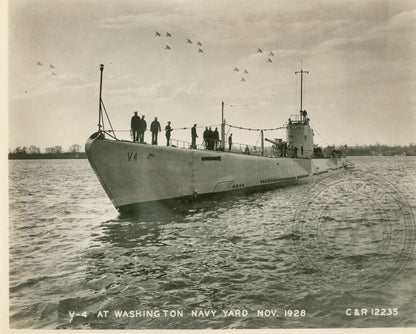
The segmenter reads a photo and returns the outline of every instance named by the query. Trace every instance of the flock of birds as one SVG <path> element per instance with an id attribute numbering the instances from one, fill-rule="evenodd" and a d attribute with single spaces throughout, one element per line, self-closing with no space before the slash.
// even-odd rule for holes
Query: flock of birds
<path id="1" fill-rule="evenodd" d="M 243 75 L 240 80 L 242 82 L 246 82 L 246 77 L 244 76 L 249 74 L 249 73 L 247 69 L 243 69 L 241 73 L 243 73 Z M 200 41 L 197 41 L 196 45 L 198 49 L 196 53 L 203 53 L 202 44 Z M 267 60 L 266 61 L 267 63 L 271 63 L 273 62 L 271 57 L 275 56 L 274 55 L 273 51 L 270 51 L 267 56 Z M 186 43 L 189 44 L 194 44 L 194 42 L 189 38 L 187 38 Z M 172 34 L 168 32 L 166 32 L 165 37 L 167 38 L 171 38 Z M 157 31 L 155 33 L 156 38 L 157 37 L 162 37 L 162 34 Z M 165 45 L 165 50 L 171 50 L 171 46 L 168 44 Z M 258 53 L 264 53 L 262 49 L 258 47 L 257 52 Z M 238 67 L 234 67 L 234 72 L 240 72 L 240 70 Z"/>

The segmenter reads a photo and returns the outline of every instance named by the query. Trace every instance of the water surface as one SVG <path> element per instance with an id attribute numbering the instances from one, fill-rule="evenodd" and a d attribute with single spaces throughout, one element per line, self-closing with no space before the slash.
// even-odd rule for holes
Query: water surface
<path id="1" fill-rule="evenodd" d="M 416 298 L 416 261 L 413 255 L 405 267 L 384 285 L 373 289 L 335 290 L 317 279 L 316 272 L 300 264 L 297 243 L 298 235 L 293 231 L 294 221 L 300 202 L 312 187 L 310 183 L 237 197 L 188 205 L 177 210 L 163 209 L 144 217 L 120 217 L 107 197 L 86 160 L 15 160 L 9 162 L 10 256 L 10 327 L 15 328 L 123 329 L 198 328 L 279 328 L 416 326 Z M 415 213 L 416 207 L 416 157 L 357 157 L 352 159 L 357 165 L 356 169 L 385 179 L 393 183 Z M 352 249 L 349 243 L 336 244 L 339 256 L 326 260 L 342 266 L 348 254 L 348 263 L 362 263 L 362 256 L 368 261 L 378 252 L 369 252 L 369 243 L 360 242 Z M 368 205 L 356 205 L 364 199 L 357 197 L 344 211 L 336 213 L 348 222 L 358 223 L 367 221 Z M 398 308 L 399 316 L 347 316 L 347 308 Z M 284 317 L 285 310 L 305 310 L 305 317 Z M 275 310 L 279 316 L 260 317 L 257 311 Z M 192 310 L 211 312 L 206 316 L 192 316 Z M 116 317 L 115 311 L 127 311 L 127 317 Z M 399 224 L 390 218 L 391 232 Z M 239 315 L 236 310 L 248 312 Z"/>

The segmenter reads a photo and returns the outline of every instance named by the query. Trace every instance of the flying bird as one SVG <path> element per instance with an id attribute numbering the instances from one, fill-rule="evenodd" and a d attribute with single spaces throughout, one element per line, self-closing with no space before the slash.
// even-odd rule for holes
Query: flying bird
<path id="1" fill-rule="evenodd" d="M 258 48 L 257 52 L 259 53 L 263 53 L 262 49 L 260 48 Z"/>
<path id="2" fill-rule="evenodd" d="M 156 31 L 155 34 L 155 36 L 161 36 L 161 34 L 160 33 Z"/>
<path id="3" fill-rule="evenodd" d="M 171 37 L 171 34 L 168 32 L 166 32 L 166 37 Z"/>
<path id="4" fill-rule="evenodd" d="M 203 51 L 200 47 L 198 50 L 198 53 L 203 53 Z"/>
<path id="5" fill-rule="evenodd" d="M 187 43 L 192 44 L 192 42 L 188 37 L 187 42 Z"/>
<path id="6" fill-rule="evenodd" d="M 273 63 L 272 62 L 272 61 L 269 57 L 267 60 L 267 62 Z"/>
<path id="7" fill-rule="evenodd" d="M 202 46 L 202 43 L 198 41 L 197 44 L 198 46 Z"/>
<path id="8" fill-rule="evenodd" d="M 269 56 L 274 56 L 274 53 L 271 51 L 270 50 Z"/>
<path id="9" fill-rule="evenodd" d="M 242 77 L 240 81 L 245 82 L 246 81 L 244 77 Z"/>
<path id="10" fill-rule="evenodd" d="M 42 63 L 38 61 L 37 60 L 37 65 L 42 66 Z"/>
<path id="11" fill-rule="evenodd" d="M 245 68 L 244 70 L 244 73 L 247 74 L 248 74 L 248 72 Z"/>
<path id="12" fill-rule="evenodd" d="M 165 49 L 170 50 L 171 50 L 171 49 L 168 44 L 167 46 L 166 44 Z"/>
<path id="13" fill-rule="evenodd" d="M 235 66 L 234 71 L 238 72 L 240 70 L 236 67 Z"/>

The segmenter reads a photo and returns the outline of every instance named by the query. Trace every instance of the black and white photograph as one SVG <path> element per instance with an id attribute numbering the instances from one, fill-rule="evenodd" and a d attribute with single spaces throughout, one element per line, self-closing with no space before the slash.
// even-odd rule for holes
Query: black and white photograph
<path id="1" fill-rule="evenodd" d="M 4 208 L 1 287 L 1 331 L 27 330 L 148 331 L 270 331 L 311 330 L 413 332 L 416 327 L 416 60 L 416 0 L 99 0 L 19 0 L 5 3 L 7 60 L 5 67 L 5 136 Z"/>

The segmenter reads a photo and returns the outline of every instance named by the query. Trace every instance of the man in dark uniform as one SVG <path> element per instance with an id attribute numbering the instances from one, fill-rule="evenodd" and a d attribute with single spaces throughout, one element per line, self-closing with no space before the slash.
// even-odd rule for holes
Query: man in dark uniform
<path id="1" fill-rule="evenodd" d="M 150 128 L 152 135 L 152 145 L 157 145 L 157 140 L 158 134 L 161 130 L 161 128 L 160 124 L 157 119 L 157 117 L 156 116 L 154 120 L 151 124 Z"/>
<path id="2" fill-rule="evenodd" d="M 144 118 L 146 117 L 143 114 L 141 120 L 140 125 L 140 143 L 144 143 L 144 135 L 147 128 L 147 124 Z"/>
<path id="3" fill-rule="evenodd" d="M 283 156 L 286 157 L 287 157 L 288 146 L 286 140 L 283 144 Z"/>
<path id="4" fill-rule="evenodd" d="M 165 128 L 165 133 L 167 141 L 167 146 L 170 146 L 170 142 L 171 132 L 173 131 L 170 125 L 171 123 L 169 120 L 168 123 Z"/>
<path id="5" fill-rule="evenodd" d="M 214 142 L 214 137 L 213 132 L 211 127 L 209 127 L 208 132 L 208 148 L 209 150 L 213 150 Z"/>
<path id="6" fill-rule="evenodd" d="M 209 149 L 208 141 L 209 143 L 208 136 L 208 127 L 206 127 L 203 133 L 203 139 L 205 147 L 205 149 Z"/>
<path id="7" fill-rule="evenodd" d="M 307 115 L 307 111 L 305 110 L 302 111 L 303 121 L 306 121 Z"/>
<path id="8" fill-rule="evenodd" d="M 131 119 L 131 133 L 133 141 L 134 142 L 138 142 L 139 138 L 140 126 L 140 118 L 137 111 L 136 112 L 135 110 L 134 115 Z"/>
<path id="9" fill-rule="evenodd" d="M 218 148 L 219 138 L 219 134 L 217 126 L 213 132 L 214 145 L 214 149 L 217 150 Z"/>
<path id="10" fill-rule="evenodd" d="M 230 152 L 231 152 L 232 142 L 232 134 L 230 134 L 229 138 L 228 136 L 229 151 Z"/>
<path id="11" fill-rule="evenodd" d="M 195 125 L 191 128 L 191 134 L 192 138 L 191 149 L 196 149 L 196 139 L 198 136 L 196 130 L 196 128 L 197 124 L 193 124 Z"/>
<path id="12" fill-rule="evenodd" d="M 283 156 L 283 144 L 282 139 L 278 139 L 278 146 L 277 144 L 278 152 L 278 156 L 281 157 Z"/>

